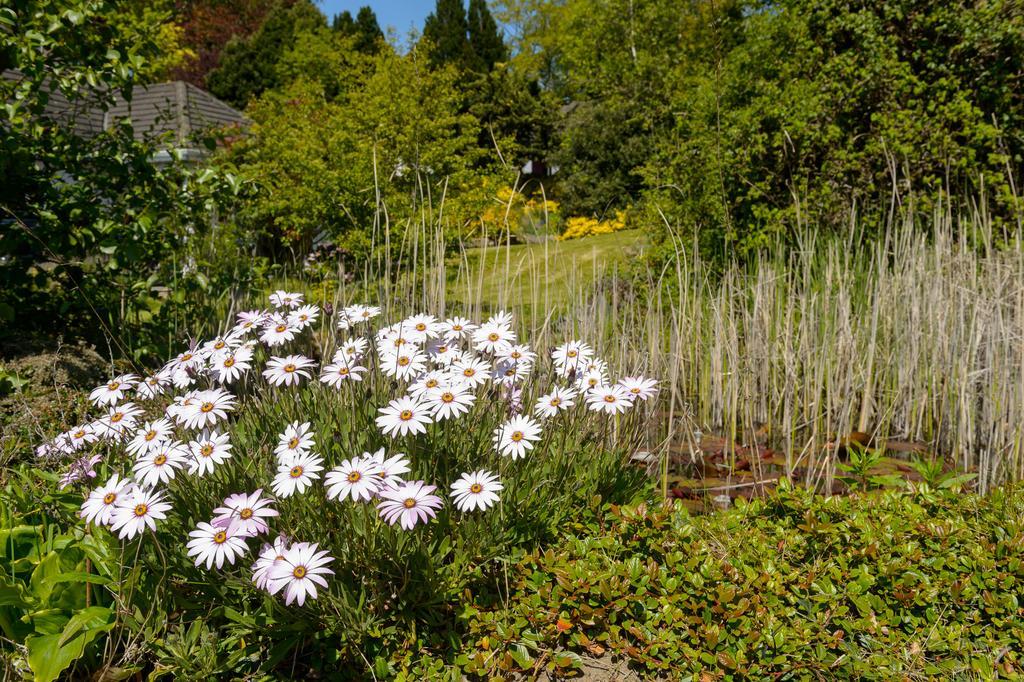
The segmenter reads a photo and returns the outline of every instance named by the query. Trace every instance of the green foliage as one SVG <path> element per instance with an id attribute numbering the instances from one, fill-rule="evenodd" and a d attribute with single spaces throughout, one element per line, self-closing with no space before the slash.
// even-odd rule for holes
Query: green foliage
<path id="1" fill-rule="evenodd" d="M 508 57 L 508 52 L 496 23 L 488 7 L 486 0 L 469 0 L 467 18 L 468 44 L 473 57 L 472 69 L 482 74 L 492 70 L 497 63 L 505 61 Z"/>
<path id="2" fill-rule="evenodd" d="M 117 583 L 119 568 L 113 542 L 84 533 L 79 529 L 62 530 L 51 519 L 70 516 L 78 505 L 78 496 L 36 491 L 25 472 L 19 470 L 0 493 L 0 604 L 0 628 L 6 641 L 25 646 L 27 664 L 38 681 L 51 682 L 78 660 L 87 657 L 95 668 L 98 651 L 94 641 L 115 627 L 115 607 L 103 587 Z M 56 480 L 53 475 L 43 475 L 51 486 Z"/>
<path id="3" fill-rule="evenodd" d="M 682 510 L 610 507 L 602 519 L 573 528 L 563 546 L 533 553 L 516 566 L 507 608 L 477 601 L 462 610 L 470 628 L 469 645 L 458 661 L 467 673 L 508 675 L 513 670 L 551 669 L 566 672 L 581 667 L 579 655 L 622 654 L 641 675 L 706 675 L 769 680 L 796 672 L 798 678 L 897 679 L 905 677 L 1016 676 L 1024 670 L 1024 610 L 1019 602 L 1024 563 L 1021 491 L 997 493 L 988 498 L 943 493 L 932 496 L 893 492 L 828 499 L 785 487 L 778 494 L 711 517 L 692 517 Z"/>
<path id="4" fill-rule="evenodd" d="M 445 201 L 445 227 L 459 234 L 487 200 L 485 182 L 495 171 L 477 146 L 479 123 L 472 114 L 465 113 L 454 67 L 429 69 L 418 49 L 402 56 L 387 50 L 353 67 L 352 77 L 339 79 L 350 89 L 329 100 L 323 86 L 301 79 L 280 90 L 269 92 L 252 105 L 250 114 L 255 122 L 250 136 L 233 151 L 240 172 L 259 181 L 266 191 L 239 215 L 244 225 L 266 236 L 268 245 L 306 255 L 317 236 L 334 241 L 348 264 L 361 263 L 376 249 L 402 249 L 404 231 L 422 219 L 421 207 L 431 216 L 435 202 Z"/>
<path id="5" fill-rule="evenodd" d="M 326 27 L 326 20 L 317 8 L 308 0 L 300 0 L 289 6 L 281 3 L 269 11 L 259 29 L 251 36 L 234 40 L 227 44 L 220 57 L 219 66 L 207 75 L 206 83 L 208 90 L 219 98 L 239 108 L 244 108 L 250 100 L 268 90 L 282 85 L 277 66 L 283 55 L 295 42 L 296 35 L 302 32 Z"/>
<path id="6" fill-rule="evenodd" d="M 67 100 L 69 110 L 101 112 L 118 94 L 130 101 L 136 74 L 148 72 L 151 58 L 159 57 L 159 26 L 142 21 L 115 22 L 108 19 L 123 7 L 119 2 L 28 2 L 0 10 L 0 55 L 21 75 L 0 81 L 0 130 L 0 170 L 5 178 L 0 193 L 0 313 L 6 334 L 41 327 L 52 333 L 67 331 L 95 341 L 113 336 L 121 354 L 146 355 L 168 332 L 168 311 L 188 300 L 188 285 L 166 297 L 161 287 L 175 279 L 205 288 L 201 274 L 180 265 L 194 257 L 185 246 L 201 241 L 216 210 L 244 192 L 245 184 L 233 176 L 193 170 L 173 158 L 170 164 L 158 167 L 152 160 L 160 145 L 136 140 L 127 122 L 93 135 L 79 129 L 77 115 L 54 115 L 48 107 L 52 101 Z"/>

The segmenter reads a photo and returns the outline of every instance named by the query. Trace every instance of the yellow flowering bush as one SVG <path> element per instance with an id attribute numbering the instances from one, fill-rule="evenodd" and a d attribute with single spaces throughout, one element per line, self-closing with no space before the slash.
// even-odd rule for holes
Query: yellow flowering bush
<path id="1" fill-rule="evenodd" d="M 573 216 L 567 219 L 565 231 L 560 235 L 559 240 L 566 240 L 602 234 L 607 234 L 626 229 L 626 218 L 625 211 L 619 209 L 610 220 L 598 220 L 592 217 Z"/>

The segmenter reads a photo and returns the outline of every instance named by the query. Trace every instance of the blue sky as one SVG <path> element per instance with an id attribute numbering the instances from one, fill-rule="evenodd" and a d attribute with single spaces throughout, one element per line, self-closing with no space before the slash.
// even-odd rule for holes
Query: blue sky
<path id="1" fill-rule="evenodd" d="M 412 27 L 421 32 L 425 17 L 432 12 L 435 6 L 435 0 L 317 0 L 317 4 L 329 20 L 335 15 L 347 9 L 354 17 L 361 6 L 369 5 L 373 9 L 383 30 L 387 33 L 389 26 L 395 29 L 402 42 Z"/>

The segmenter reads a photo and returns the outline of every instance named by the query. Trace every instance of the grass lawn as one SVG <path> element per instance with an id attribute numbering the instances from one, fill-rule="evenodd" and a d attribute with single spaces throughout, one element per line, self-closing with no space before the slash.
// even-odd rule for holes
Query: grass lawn
<path id="1" fill-rule="evenodd" d="M 448 297 L 457 301 L 479 301 L 492 306 L 519 304 L 547 309 L 565 304 L 589 282 L 637 257 L 642 251 L 646 242 L 641 230 L 625 230 L 615 233 L 565 241 L 552 240 L 541 243 L 468 249 L 451 260 L 449 267 Z"/>

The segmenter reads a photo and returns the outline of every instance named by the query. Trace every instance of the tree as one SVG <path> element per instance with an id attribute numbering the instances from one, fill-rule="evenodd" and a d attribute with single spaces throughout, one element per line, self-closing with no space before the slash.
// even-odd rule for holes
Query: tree
<path id="1" fill-rule="evenodd" d="M 317 8 L 308 0 L 301 0 L 289 7 L 279 3 L 269 12 L 259 30 L 248 38 L 234 38 L 223 51 L 219 66 L 208 74 L 206 88 L 219 98 L 237 107 L 244 108 L 253 97 L 280 85 L 277 65 L 285 51 L 294 44 L 296 36 L 300 31 L 326 27 L 326 20 Z"/>
<path id="2" fill-rule="evenodd" d="M 429 61 L 435 66 L 450 64 L 461 70 L 467 68 L 473 61 L 471 48 L 468 37 L 468 24 L 463 0 L 437 0 L 435 11 L 428 16 L 424 23 L 423 37 L 430 45 Z"/>
<path id="3" fill-rule="evenodd" d="M 343 36 L 354 38 L 353 48 L 364 54 L 373 55 L 378 53 L 384 40 L 384 34 L 380 28 L 375 12 L 368 6 L 362 6 L 358 12 L 356 18 L 353 18 L 350 12 L 346 10 L 335 16 L 332 22 L 332 29 Z"/>
<path id="4" fill-rule="evenodd" d="M 486 0 L 470 0 L 468 12 L 468 39 L 470 50 L 473 55 L 473 62 L 472 66 L 478 73 L 486 73 L 491 71 L 497 63 L 505 61 L 508 56 L 507 49 L 493 17 L 487 5 Z"/>

